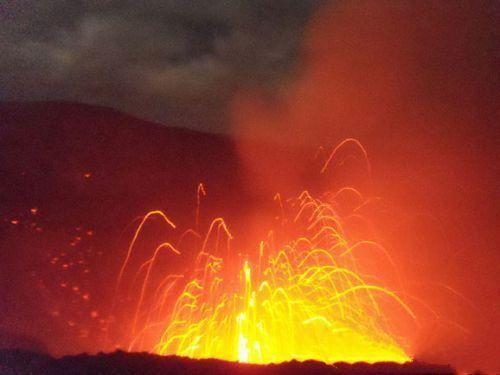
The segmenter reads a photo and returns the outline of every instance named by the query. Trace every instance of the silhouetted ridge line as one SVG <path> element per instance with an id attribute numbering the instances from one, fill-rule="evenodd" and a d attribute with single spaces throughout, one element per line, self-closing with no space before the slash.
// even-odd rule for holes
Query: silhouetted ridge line
<path id="1" fill-rule="evenodd" d="M 331 365 L 311 360 L 302 362 L 292 361 L 279 364 L 259 365 L 229 362 L 215 359 L 202 359 L 198 360 L 174 356 L 162 356 L 145 353 L 130 353 L 119 351 L 94 355 L 82 354 L 55 359 L 47 355 L 20 350 L 0 350 L 0 374 L 24 374 L 28 373 L 45 374 L 187 374 L 241 374 L 245 375 L 270 374 L 314 374 L 318 375 L 365 374 L 373 375 L 378 374 L 433 374 L 440 375 L 457 373 L 450 365 L 435 365 L 418 362 L 400 364 L 384 362 L 372 364 L 362 363 L 349 364 L 345 363 L 338 363 Z"/>

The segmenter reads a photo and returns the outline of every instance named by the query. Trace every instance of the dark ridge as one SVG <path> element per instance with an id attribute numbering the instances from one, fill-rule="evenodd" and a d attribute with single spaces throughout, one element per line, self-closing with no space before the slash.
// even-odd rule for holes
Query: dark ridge
<path id="1" fill-rule="evenodd" d="M 243 375 L 272 374 L 312 374 L 319 375 L 364 374 L 368 375 L 393 374 L 434 374 L 438 375 L 455 374 L 455 370 L 450 365 L 433 365 L 415 361 L 410 363 L 400 364 L 385 362 L 370 364 L 361 362 L 352 364 L 338 363 L 331 365 L 316 361 L 310 360 L 302 362 L 292 361 L 279 364 L 259 365 L 237 363 L 213 359 L 204 359 L 198 360 L 174 356 L 162 356 L 145 353 L 129 353 L 121 351 L 110 353 L 100 353 L 96 355 L 81 354 L 72 356 L 67 356 L 57 359 L 49 356 L 21 350 L 1 350 L 0 355 L 0 372 L 4 374 L 25 374 L 29 373 L 44 374 L 187 374 L 239 374 Z"/>
<path id="2" fill-rule="evenodd" d="M 9 122 L 9 120 L 34 122 L 39 121 L 43 122 L 49 120 L 53 120 L 55 126 L 61 121 L 75 120 L 80 122 L 84 119 L 86 120 L 99 119 L 99 122 L 104 124 L 111 121 L 112 124 L 118 121 L 124 126 L 141 126 L 167 128 L 172 131 L 182 134 L 204 134 L 210 137 L 225 137 L 220 135 L 210 133 L 206 133 L 185 128 L 175 127 L 169 125 L 141 119 L 139 118 L 111 107 L 74 102 L 62 101 L 44 101 L 22 102 L 0 102 L 0 130 L 5 122 Z"/>
<path id="3" fill-rule="evenodd" d="M 0 182 L 0 200 L 7 203 L 0 210 L 6 212 L 25 209 L 27 204 L 42 206 L 46 214 L 48 206 L 55 220 L 61 223 L 71 222 L 73 218 L 84 219 L 86 214 L 106 212 L 109 217 L 118 209 L 127 221 L 153 208 L 163 208 L 175 215 L 186 211 L 185 202 L 192 203 L 195 189 L 199 182 L 204 182 L 210 192 L 211 197 L 220 203 L 218 209 L 224 209 L 232 199 L 248 200 L 252 194 L 243 182 L 241 168 L 234 142 L 229 136 L 204 133 L 192 130 L 172 127 L 139 119 L 110 108 L 65 102 L 33 102 L 25 103 L 7 102 L 0 104 Z M 259 145 L 259 149 L 264 154 L 276 152 L 293 154 L 296 150 L 278 149 L 272 145 Z M 84 177 L 86 173 L 92 174 L 88 180 Z"/>
<path id="4" fill-rule="evenodd" d="M 142 202 L 142 207 L 133 208 L 134 216 L 140 211 L 154 207 L 164 207 L 165 195 L 176 196 L 176 201 L 189 200 L 199 181 L 210 182 L 212 186 L 231 186 L 234 190 L 239 191 L 237 172 L 238 162 L 231 140 L 227 137 L 166 126 L 138 119 L 109 108 L 62 102 L 34 102 L 30 103 L 0 103 L 0 179 L 5 182 L 0 188 L 0 198 L 10 206 L 2 209 L 16 208 L 31 200 L 36 205 L 43 203 L 52 207 L 58 206 L 62 208 L 55 214 L 65 221 L 81 206 L 90 204 L 111 210 L 125 200 L 132 202 Z M 85 172 L 92 176 L 88 181 L 84 177 Z"/>

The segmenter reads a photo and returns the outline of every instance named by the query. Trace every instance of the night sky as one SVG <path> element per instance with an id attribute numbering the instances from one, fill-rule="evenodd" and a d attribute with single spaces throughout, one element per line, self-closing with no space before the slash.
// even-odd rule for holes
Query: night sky
<path id="1" fill-rule="evenodd" d="M 164 0 L 141 3 L 134 1 L 96 1 L 9 0 L 0 2 L 0 99 L 12 101 L 55 100 L 75 101 L 114 107 L 141 117 L 169 124 L 184 125 L 200 130 L 223 131 L 227 128 L 226 103 L 237 89 L 256 85 L 274 88 L 291 73 L 297 60 L 297 52 L 303 29 L 311 13 L 322 1 L 314 0 L 260 0 L 256 1 L 234 0 L 186 1 Z"/>

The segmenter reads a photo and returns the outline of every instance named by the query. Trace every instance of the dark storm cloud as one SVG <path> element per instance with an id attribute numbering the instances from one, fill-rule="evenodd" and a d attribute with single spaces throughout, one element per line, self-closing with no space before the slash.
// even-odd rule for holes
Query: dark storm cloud
<path id="1" fill-rule="evenodd" d="M 273 85 L 285 76 L 293 66 L 302 30 L 310 14 L 322 0 L 220 0 L 202 1 L 154 0 L 146 2 L 129 1 L 21 0 L 8 0 L 0 3 L 0 94 L 2 100 L 72 100 L 111 106 L 148 118 L 169 123 L 179 123 L 202 129 L 223 130 L 225 103 L 237 87 L 257 84 Z"/>

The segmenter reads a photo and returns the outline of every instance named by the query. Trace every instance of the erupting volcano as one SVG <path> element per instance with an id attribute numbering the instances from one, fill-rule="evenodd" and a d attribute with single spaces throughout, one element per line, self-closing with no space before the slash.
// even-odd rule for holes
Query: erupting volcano
<path id="1" fill-rule="evenodd" d="M 389 267 L 395 267 L 391 257 L 382 246 L 371 240 L 351 241 L 344 229 L 344 220 L 363 219 L 359 211 L 371 202 L 353 187 L 348 186 L 336 191 L 323 193 L 318 199 L 305 190 L 295 198 L 283 200 L 279 193 L 274 198 L 279 209 L 266 238 L 256 242 L 253 247 L 238 252 L 231 245 L 232 235 L 227 223 L 221 218 L 213 220 L 205 236 L 192 229 L 185 231 L 177 242 L 163 242 L 154 249 L 151 257 L 136 270 L 129 270 L 128 264 L 144 226 L 150 221 L 159 220 L 172 229 L 176 225 L 161 211 L 151 211 L 142 219 L 131 243 L 117 281 L 117 292 L 122 293 L 121 282 L 124 274 L 135 271 L 134 282 L 140 284 L 132 326 L 133 339 L 128 350 L 144 348 L 144 339 L 155 332 L 163 331 L 158 341 L 150 350 L 161 355 L 176 355 L 194 358 L 212 358 L 262 364 L 311 359 L 332 363 L 342 361 L 352 363 L 362 361 L 371 363 L 383 361 L 402 363 L 410 360 L 404 340 L 394 335 L 390 313 L 386 313 L 387 305 L 395 305 L 412 319 L 416 318 L 411 309 L 395 291 L 385 288 L 378 277 L 361 272 L 356 260 L 358 256 L 370 257 L 375 253 L 385 258 Z M 193 237 L 198 251 L 190 272 L 180 275 L 171 274 L 160 277 L 154 275 L 156 261 L 163 256 L 183 256 L 194 251 L 184 250 L 187 236 Z M 335 210 L 345 196 L 353 197 L 356 203 L 344 218 Z M 197 222 L 201 197 L 207 193 L 201 183 L 197 191 Z M 339 147 L 336 147 L 324 165 L 322 172 L 326 170 Z M 363 148 L 356 140 L 346 140 L 340 146 L 351 143 Z"/>
<path id="2" fill-rule="evenodd" d="M 500 197 L 498 102 L 498 1 L 344 1 L 340 0 L 170 1 L 0 1 L 0 321 L 0 373 L 115 373 L 238 374 L 245 375 L 314 373 L 320 374 L 443 373 L 483 371 L 498 372 L 500 241 L 497 210 Z"/>

